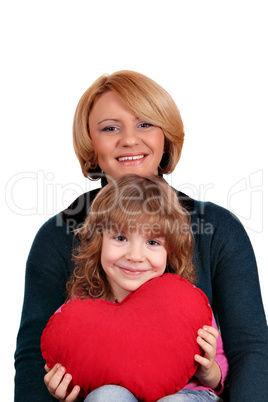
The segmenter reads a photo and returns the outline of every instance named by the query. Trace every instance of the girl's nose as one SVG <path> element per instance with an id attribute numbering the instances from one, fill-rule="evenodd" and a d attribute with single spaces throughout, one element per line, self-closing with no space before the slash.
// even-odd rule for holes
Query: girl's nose
<path id="1" fill-rule="evenodd" d="M 143 262 L 145 259 L 144 251 L 142 245 L 142 244 L 135 243 L 131 242 L 129 245 L 128 249 L 125 256 L 127 260 L 134 262 Z"/>

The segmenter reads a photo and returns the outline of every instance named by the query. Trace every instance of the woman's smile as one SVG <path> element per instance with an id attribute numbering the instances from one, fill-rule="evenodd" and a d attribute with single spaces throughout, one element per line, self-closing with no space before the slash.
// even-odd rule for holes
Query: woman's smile
<path id="1" fill-rule="evenodd" d="M 120 162 L 140 162 L 138 161 L 142 162 L 142 159 L 146 158 L 147 155 L 145 154 L 140 154 L 136 155 L 127 155 L 118 157 L 117 160 Z"/>

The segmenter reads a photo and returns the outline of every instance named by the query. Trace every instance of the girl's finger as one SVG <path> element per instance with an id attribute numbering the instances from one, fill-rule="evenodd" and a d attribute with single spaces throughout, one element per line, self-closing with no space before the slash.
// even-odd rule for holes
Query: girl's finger
<path id="1" fill-rule="evenodd" d="M 216 348 L 217 344 L 217 339 L 214 335 L 207 331 L 203 329 L 199 329 L 198 332 L 198 336 L 202 338 L 202 339 L 213 347 Z"/>
<path id="2" fill-rule="evenodd" d="M 48 372 L 52 370 L 45 364 L 45 366 L 44 367 L 46 372 L 48 373 Z M 55 366 L 54 365 L 54 367 L 55 367 Z"/>
<path id="3" fill-rule="evenodd" d="M 197 338 L 197 342 L 205 353 L 206 354 L 210 356 L 214 356 L 216 352 L 215 347 L 214 347 L 209 343 L 202 338 L 203 337 L 198 336 Z"/>
<path id="4" fill-rule="evenodd" d="M 54 371 L 54 367 L 47 375 L 46 373 L 44 380 L 47 387 L 50 393 L 54 393 L 63 379 L 66 370 L 65 369 L 63 366 L 59 365 L 57 369 L 56 366 Z"/>
<path id="5" fill-rule="evenodd" d="M 207 325 L 203 326 L 202 330 L 209 334 L 210 334 L 217 339 L 219 335 L 219 333 L 217 329 L 213 327 L 209 326 L 205 326 Z"/>
<path id="6" fill-rule="evenodd" d="M 208 368 L 210 364 L 210 361 L 204 357 L 203 357 L 199 355 L 195 355 L 194 357 L 195 361 L 201 365 L 202 366 L 206 368 Z"/>
<path id="7" fill-rule="evenodd" d="M 47 372 L 47 373 L 44 377 L 44 381 L 47 386 L 48 384 L 54 376 L 60 367 L 61 366 L 60 364 L 56 364 L 52 369 L 49 369 L 47 365 L 45 365 L 45 369 Z"/>
<path id="8" fill-rule="evenodd" d="M 65 400 L 65 402 L 73 402 L 77 401 L 78 396 L 80 391 L 80 387 L 79 386 L 75 386 L 71 392 Z"/>
<path id="9" fill-rule="evenodd" d="M 68 387 L 72 379 L 72 377 L 71 375 L 67 373 L 59 384 L 55 390 L 54 394 L 55 398 L 59 399 L 60 400 L 64 400 L 65 402 L 67 395 L 68 391 Z"/>

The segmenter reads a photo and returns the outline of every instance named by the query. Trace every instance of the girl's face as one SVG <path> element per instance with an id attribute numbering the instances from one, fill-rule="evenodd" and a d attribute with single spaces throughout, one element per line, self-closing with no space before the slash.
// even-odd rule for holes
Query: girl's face
<path id="1" fill-rule="evenodd" d="M 160 276 L 164 273 L 167 262 L 167 252 L 165 246 L 165 239 L 161 237 L 149 237 L 137 231 L 135 232 L 115 234 L 114 232 L 106 230 L 103 234 L 102 250 L 101 255 L 101 264 L 105 272 L 113 293 L 114 298 L 120 301 L 126 297 L 130 293 L 136 290 L 143 284 L 149 280 Z"/>
<path id="2" fill-rule="evenodd" d="M 136 174 L 140 176 L 158 175 L 158 167 L 163 156 L 165 136 L 161 128 L 152 125 L 147 122 L 140 119 L 132 112 L 115 92 L 109 91 L 98 98 L 89 116 L 89 127 L 91 139 L 96 153 L 98 157 L 98 163 L 100 167 L 106 174 L 109 179 L 109 175 L 115 178 L 128 174 Z"/>

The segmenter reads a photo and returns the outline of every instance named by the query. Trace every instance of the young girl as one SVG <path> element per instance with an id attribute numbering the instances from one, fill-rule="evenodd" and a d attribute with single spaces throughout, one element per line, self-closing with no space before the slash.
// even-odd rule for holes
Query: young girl
<path id="1" fill-rule="evenodd" d="M 133 292 L 146 282 L 167 273 L 179 275 L 193 283 L 197 279 L 192 261 L 193 253 L 193 239 L 190 228 L 190 216 L 180 203 L 174 190 L 159 176 L 143 178 L 135 175 L 128 175 L 112 181 L 103 188 L 92 204 L 90 213 L 79 231 L 80 242 L 74 257 L 76 268 L 67 286 L 70 300 L 78 298 L 83 299 L 89 298 L 106 300 L 112 302 L 121 302 L 129 293 Z M 193 396 L 197 401 L 221 401 L 217 395 L 222 392 L 227 373 L 227 360 L 223 352 L 222 343 L 214 318 L 212 326 L 205 326 L 198 331 L 197 340 L 204 352 L 204 356 L 195 355 L 195 359 L 200 365 L 194 376 L 183 390 L 175 394 L 160 399 L 161 401 L 192 400 Z M 76 385 L 69 395 L 67 390 L 71 377 L 62 366 L 52 368 L 45 377 L 45 382 L 49 391 L 56 398 L 68 401 L 75 401 L 80 390 Z M 106 387 L 108 401 L 138 401 L 127 389 L 114 385 L 101 386 L 101 398 Z M 91 392 L 86 399 L 86 402 L 102 400 L 97 398 L 100 388 Z M 58 376 L 54 375 L 57 369 Z"/>

